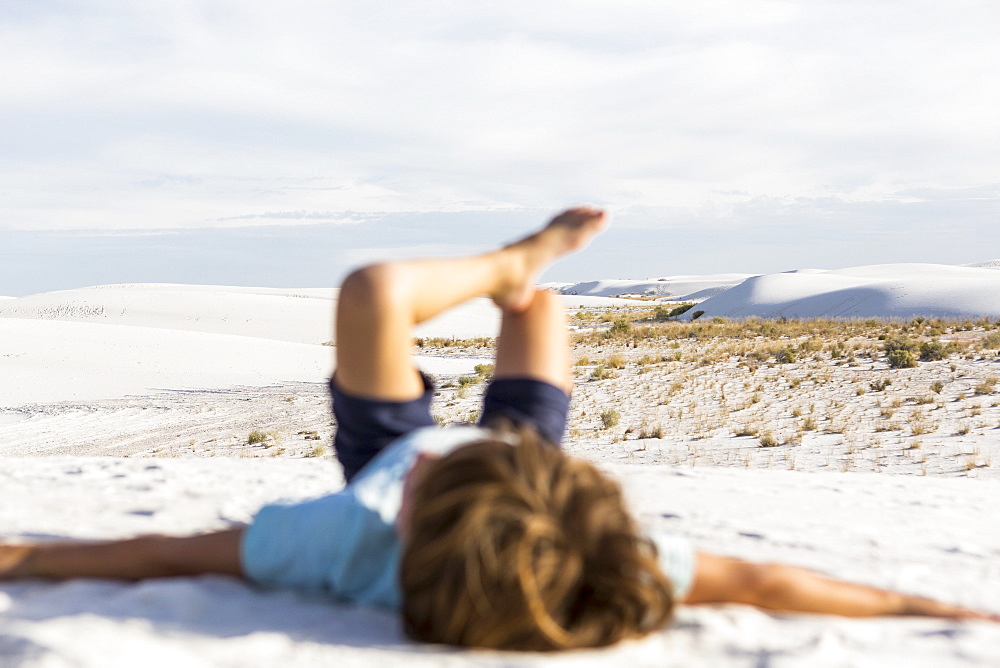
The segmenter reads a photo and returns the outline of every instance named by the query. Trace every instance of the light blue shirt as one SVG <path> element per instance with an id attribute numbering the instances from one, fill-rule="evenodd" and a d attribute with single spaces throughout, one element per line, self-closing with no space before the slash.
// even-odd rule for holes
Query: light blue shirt
<path id="1" fill-rule="evenodd" d="M 342 491 L 307 502 L 268 505 L 260 510 L 244 534 L 241 549 L 243 569 L 249 579 L 260 584 L 324 592 L 337 600 L 399 609 L 402 599 L 398 581 L 401 548 L 395 528 L 405 478 L 420 452 L 443 455 L 464 444 L 487 436 L 490 432 L 478 427 L 429 427 L 416 430 L 396 440 L 370 461 Z M 694 569 L 694 553 L 689 542 L 680 536 L 665 534 L 651 536 L 659 548 L 661 565 L 674 584 L 676 600 L 683 600 L 691 586 Z"/>

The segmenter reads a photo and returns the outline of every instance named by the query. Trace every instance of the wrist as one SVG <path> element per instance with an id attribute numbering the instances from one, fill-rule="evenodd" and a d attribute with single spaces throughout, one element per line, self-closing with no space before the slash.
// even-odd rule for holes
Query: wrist
<path id="1" fill-rule="evenodd" d="M 0 545 L 0 580 L 32 577 L 33 573 L 32 565 L 37 547 L 29 545 Z"/>

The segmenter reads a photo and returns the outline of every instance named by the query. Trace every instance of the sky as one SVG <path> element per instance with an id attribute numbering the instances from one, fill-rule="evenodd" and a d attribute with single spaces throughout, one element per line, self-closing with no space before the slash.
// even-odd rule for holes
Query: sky
<path id="1" fill-rule="evenodd" d="M 19 295 L 103 283 L 162 282 L 301 287 L 334 286 L 350 268 L 375 259 L 475 252 L 515 238 L 568 205 L 591 203 L 612 211 L 613 227 L 587 250 L 554 266 L 543 279 L 565 281 L 736 272 L 754 273 L 892 262 L 972 263 L 1000 258 L 1000 4 L 992 0 L 939 2 L 920 0 L 588 0 L 485 3 L 451 1 L 167 0 L 0 0 L 0 295 Z"/>

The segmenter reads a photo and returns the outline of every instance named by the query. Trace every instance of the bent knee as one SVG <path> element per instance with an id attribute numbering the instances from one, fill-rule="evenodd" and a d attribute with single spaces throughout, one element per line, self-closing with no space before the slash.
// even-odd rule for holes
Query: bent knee
<path id="1" fill-rule="evenodd" d="M 555 293 L 549 290 L 540 288 L 535 290 L 531 303 L 528 310 L 547 311 L 562 311 L 564 308 L 560 299 Z"/>
<path id="2" fill-rule="evenodd" d="M 354 270 L 345 278 L 341 285 L 339 297 L 340 308 L 362 309 L 367 308 L 376 308 L 389 303 L 401 296 L 399 269 L 391 263 L 377 263 Z"/>

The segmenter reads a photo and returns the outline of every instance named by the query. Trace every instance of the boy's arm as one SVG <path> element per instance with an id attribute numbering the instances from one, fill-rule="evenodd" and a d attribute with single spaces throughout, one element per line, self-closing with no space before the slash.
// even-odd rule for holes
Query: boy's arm
<path id="1" fill-rule="evenodd" d="M 240 545 L 244 528 L 238 528 L 189 537 L 146 536 L 127 540 L 96 543 L 64 543 L 21 545 L 0 545 L 0 579 L 43 578 L 61 579 L 82 577 L 136 580 L 147 578 L 217 573 L 244 576 L 240 556 Z"/>
<path id="2" fill-rule="evenodd" d="M 748 604 L 771 610 L 805 612 L 856 617 L 892 615 L 912 615 L 1000 622 L 1000 615 L 975 611 L 929 599 L 831 579 L 806 569 L 778 564 L 756 564 L 732 558 L 698 553 L 694 583 L 685 603 L 690 604 L 735 602 Z"/>

